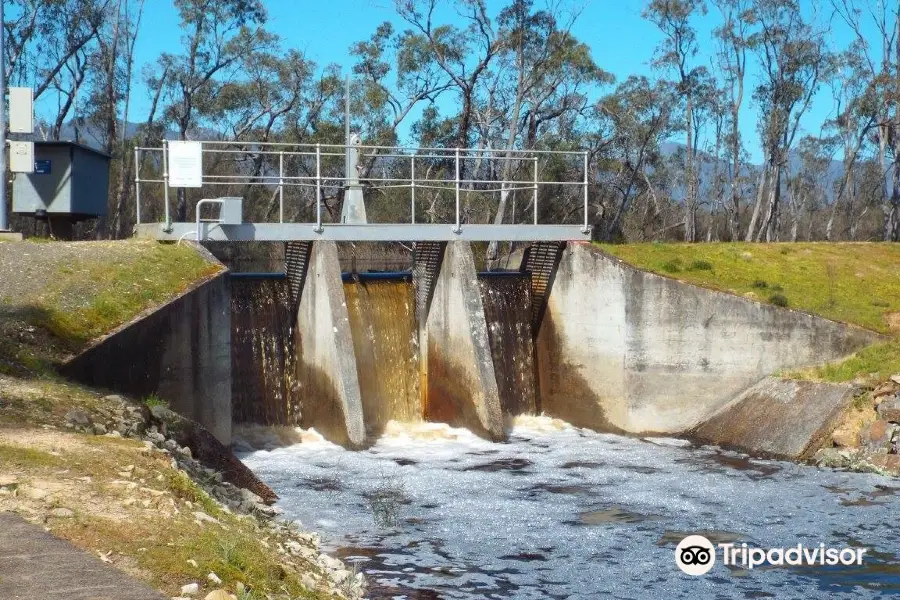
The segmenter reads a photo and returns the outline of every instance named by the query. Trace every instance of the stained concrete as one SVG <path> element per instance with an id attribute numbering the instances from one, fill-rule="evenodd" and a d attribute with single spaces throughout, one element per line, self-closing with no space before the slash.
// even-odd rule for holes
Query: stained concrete
<path id="1" fill-rule="evenodd" d="M 423 336 L 426 344 L 424 372 L 426 379 L 424 412 L 427 419 L 467 427 L 480 435 L 496 440 L 504 439 L 504 432 L 501 405 L 491 350 L 483 303 L 471 248 L 467 242 L 452 242 L 447 244 L 432 298 Z"/>
<path id="2" fill-rule="evenodd" d="M 11 513 L 0 513 L 0 598 L 7 600 L 136 600 L 166 600 L 165 596 L 67 542 L 53 536 L 40 527 L 28 523 L 18 516 Z"/>
<path id="3" fill-rule="evenodd" d="M 526 274 L 479 274 L 479 279 L 493 362 L 503 412 L 507 415 L 535 414 L 537 410 L 536 385 L 532 323 L 532 299 L 531 277 Z"/>
<path id="4" fill-rule="evenodd" d="M 541 403 L 543 411 L 578 425 L 611 431 L 675 433 L 690 429 L 709 418 L 747 388 L 779 369 L 801 367 L 841 358 L 879 339 L 878 334 L 804 313 L 755 302 L 745 298 L 696 287 L 633 268 L 587 244 L 575 243 L 568 245 L 556 274 L 536 342 Z"/>
<path id="5" fill-rule="evenodd" d="M 361 447 L 365 442 L 363 408 L 348 309 L 343 287 L 336 242 L 324 241 L 313 244 L 306 276 L 302 286 L 295 327 L 296 379 L 295 394 L 300 406 L 302 424 L 306 427 L 313 426 L 331 441 L 350 447 Z"/>
<path id="6" fill-rule="evenodd" d="M 164 305 L 109 334 L 62 366 L 61 373 L 88 385 L 107 389 L 140 398 L 155 394 L 168 401 L 173 410 L 201 424 L 226 446 L 231 443 L 231 375 L 230 286 L 226 273 L 221 273 Z"/>
<path id="7" fill-rule="evenodd" d="M 700 441 L 780 458 L 806 459 L 815 451 L 839 423 L 845 410 L 852 401 L 857 389 L 852 384 L 836 384 L 789 380 L 776 377 L 767 377 L 738 396 L 692 432 L 692 437 Z"/>

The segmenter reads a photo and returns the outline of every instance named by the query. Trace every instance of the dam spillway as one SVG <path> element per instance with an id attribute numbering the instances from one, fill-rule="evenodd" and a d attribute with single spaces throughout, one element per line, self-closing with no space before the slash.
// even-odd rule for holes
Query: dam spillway
<path id="1" fill-rule="evenodd" d="M 234 317 L 233 379 L 235 420 L 314 427 L 328 439 L 351 448 L 373 444 L 389 421 L 434 421 L 467 428 L 486 439 L 504 440 L 508 419 L 523 414 L 547 414 L 594 430 L 636 433 L 685 433 L 726 409 L 740 394 L 775 371 L 840 358 L 878 339 L 871 332 L 715 291 L 706 290 L 634 269 L 586 244 L 531 246 L 518 272 L 477 273 L 472 248 L 465 242 L 417 244 L 408 272 L 343 274 L 336 242 L 305 243 L 299 255 L 300 267 L 288 268 L 287 279 L 278 283 L 241 281 L 232 286 Z M 824 414 L 811 430 L 827 428 L 832 417 Z M 792 442 L 790 455 L 807 448 Z"/>

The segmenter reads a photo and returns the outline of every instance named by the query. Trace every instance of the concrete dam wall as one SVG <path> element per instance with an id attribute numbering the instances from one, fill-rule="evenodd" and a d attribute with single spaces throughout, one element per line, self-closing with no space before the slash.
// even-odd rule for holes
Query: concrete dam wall
<path id="1" fill-rule="evenodd" d="M 737 296 L 696 287 L 633 268 L 587 244 L 569 244 L 561 259 L 536 341 L 541 405 L 543 411 L 582 426 L 635 433 L 652 432 L 673 433 L 687 431 L 710 417 L 747 388 L 776 371 L 820 363 L 841 358 L 879 339 L 877 334 L 801 312 L 774 307 Z"/>

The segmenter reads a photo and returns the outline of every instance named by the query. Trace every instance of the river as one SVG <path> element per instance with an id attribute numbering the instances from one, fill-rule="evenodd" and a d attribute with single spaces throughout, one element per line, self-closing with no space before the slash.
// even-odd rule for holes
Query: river
<path id="1" fill-rule="evenodd" d="M 350 452 L 307 433 L 304 443 L 241 454 L 243 461 L 280 495 L 284 515 L 321 534 L 323 548 L 366 573 L 371 598 L 571 598 L 596 598 L 606 594 L 621 598 L 843 598 L 900 596 L 900 482 L 874 475 L 831 471 L 785 462 L 752 459 L 739 454 L 665 438 L 636 439 L 578 429 L 550 418 L 518 418 L 508 443 L 490 443 L 462 430 L 437 424 L 391 425 L 377 444 L 366 451 Z M 860 546 L 869 549 L 861 566 L 759 567 L 751 570 L 717 564 L 707 575 L 693 577 L 680 572 L 674 562 L 674 547 L 686 534 L 703 533 L 715 543 L 732 541 L 762 548 L 797 546 Z"/>

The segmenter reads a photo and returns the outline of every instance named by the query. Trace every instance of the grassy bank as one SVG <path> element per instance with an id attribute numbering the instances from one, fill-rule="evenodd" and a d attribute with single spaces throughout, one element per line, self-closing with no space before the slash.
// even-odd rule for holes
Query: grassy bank
<path id="1" fill-rule="evenodd" d="M 898 339 L 872 346 L 843 361 L 814 368 L 785 373 L 791 377 L 838 382 L 860 379 L 875 382 L 900 371 L 900 245 L 875 243 L 812 243 L 768 244 L 731 243 L 709 244 L 653 244 L 600 245 L 601 249 L 639 268 L 696 285 L 747 297 L 759 301 L 817 314 L 830 319 L 870 329 Z"/>
<path id="2" fill-rule="evenodd" d="M 39 243 L 32 242 L 0 243 L 0 269 L 6 271 L 0 281 L 0 372 L 23 375 L 46 372 L 66 357 L 81 349 L 92 340 L 131 320 L 144 311 L 164 303 L 189 287 L 221 270 L 221 265 L 210 262 L 189 246 L 135 240 L 119 242 Z"/>
<path id="3" fill-rule="evenodd" d="M 272 527 L 254 517 L 237 515 L 216 502 L 199 484 L 215 486 L 213 482 L 194 481 L 174 464 L 171 457 L 139 440 L 74 432 L 67 416 L 74 411 L 89 414 L 94 422 L 107 423 L 122 406 L 122 399 L 107 397 L 104 392 L 65 381 L 55 374 L 55 366 L 93 341 L 222 270 L 189 246 L 142 241 L 65 243 L 31 242 L 0 243 L 0 385 L 0 511 L 13 511 L 171 596 L 180 596 L 181 586 L 193 582 L 200 584 L 200 599 L 213 589 L 225 589 L 243 600 L 333 598 L 324 573 L 315 561 L 319 551 L 304 535 Z M 222 583 L 211 582 L 207 574 L 215 573 Z M 284 551 L 291 544 L 300 554 Z"/>

